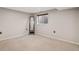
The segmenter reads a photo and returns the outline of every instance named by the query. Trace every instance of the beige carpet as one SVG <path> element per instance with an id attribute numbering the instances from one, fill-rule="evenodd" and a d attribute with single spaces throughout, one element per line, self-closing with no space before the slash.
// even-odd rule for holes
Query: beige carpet
<path id="1" fill-rule="evenodd" d="M 77 45 L 72 44 L 65 42 L 60 41 L 55 39 L 49 39 L 41 36 L 33 35 L 27 35 L 25 36 L 20 37 L 12 39 L 11 39 L 0 41 L 0 51 L 78 51 L 79 50 L 79 46 Z"/>

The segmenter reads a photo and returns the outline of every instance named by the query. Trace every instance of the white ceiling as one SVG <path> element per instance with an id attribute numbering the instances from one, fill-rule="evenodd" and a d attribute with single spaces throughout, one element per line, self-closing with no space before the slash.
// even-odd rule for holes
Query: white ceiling
<path id="1" fill-rule="evenodd" d="M 48 10 L 55 9 L 60 10 L 72 8 L 73 7 L 6 7 L 6 8 L 19 11 L 30 13 L 35 13 Z"/>

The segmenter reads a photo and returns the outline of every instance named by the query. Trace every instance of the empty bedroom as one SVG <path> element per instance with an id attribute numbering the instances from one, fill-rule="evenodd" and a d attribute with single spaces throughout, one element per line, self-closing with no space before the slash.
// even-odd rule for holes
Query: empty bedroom
<path id="1" fill-rule="evenodd" d="M 0 7 L 0 51 L 79 51 L 79 7 Z"/>

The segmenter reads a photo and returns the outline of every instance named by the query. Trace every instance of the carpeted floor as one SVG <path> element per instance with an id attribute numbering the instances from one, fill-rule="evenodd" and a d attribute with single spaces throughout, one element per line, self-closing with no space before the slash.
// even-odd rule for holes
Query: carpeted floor
<path id="1" fill-rule="evenodd" d="M 72 44 L 65 42 L 53 39 L 49 39 L 41 36 L 35 35 L 28 35 L 20 37 L 12 39 L 11 39 L 0 41 L 0 51 L 78 51 L 79 50 L 79 46 L 77 45 Z"/>

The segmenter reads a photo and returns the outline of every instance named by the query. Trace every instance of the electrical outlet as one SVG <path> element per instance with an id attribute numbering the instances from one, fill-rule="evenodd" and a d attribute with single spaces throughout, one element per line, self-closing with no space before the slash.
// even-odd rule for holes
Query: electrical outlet
<path id="1" fill-rule="evenodd" d="M 54 29 L 53 31 L 54 35 L 56 32 Z"/>
<path id="2" fill-rule="evenodd" d="M 27 27 L 26 30 L 28 30 Z"/>
<path id="3" fill-rule="evenodd" d="M 3 33 L 1 32 L 0 32 L 1 35 Z"/>

